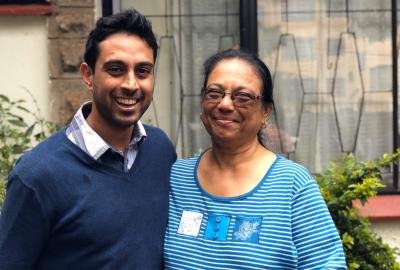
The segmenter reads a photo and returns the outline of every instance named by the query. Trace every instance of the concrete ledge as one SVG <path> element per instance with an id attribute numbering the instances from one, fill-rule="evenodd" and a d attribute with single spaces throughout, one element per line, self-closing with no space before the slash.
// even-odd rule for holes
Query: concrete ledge
<path id="1" fill-rule="evenodd" d="M 53 7 L 49 5 L 36 5 L 32 4 L 34 5 L 0 5 L 0 16 L 22 16 L 43 15 L 48 15 L 52 14 L 53 10 Z"/>
<path id="2" fill-rule="evenodd" d="M 353 202 L 355 206 L 359 207 L 358 212 L 360 216 L 368 217 L 370 221 L 400 221 L 400 195 L 380 195 L 375 197 L 369 198 L 368 202 L 363 206 L 361 204 L 359 200 Z"/>

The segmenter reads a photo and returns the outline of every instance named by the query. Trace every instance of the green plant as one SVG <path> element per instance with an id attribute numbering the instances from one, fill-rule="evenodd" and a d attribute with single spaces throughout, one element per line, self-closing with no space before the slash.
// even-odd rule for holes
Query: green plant
<path id="1" fill-rule="evenodd" d="M 6 192 L 6 181 L 0 180 L 0 208 L 1 210 L 1 206 L 5 198 Z"/>
<path id="2" fill-rule="evenodd" d="M 390 247 L 381 240 L 370 228 L 370 223 L 367 218 L 357 216 L 357 210 L 353 205 L 353 201 L 357 199 L 363 204 L 367 203 L 368 198 L 376 195 L 379 188 L 384 187 L 382 183 L 382 172 L 387 171 L 393 162 L 397 162 L 400 155 L 400 150 L 392 154 L 385 154 L 377 160 L 365 162 L 359 161 L 351 154 L 344 156 L 341 160 L 331 162 L 330 166 L 320 175 L 316 177 L 322 193 L 334 221 L 341 236 L 349 270 L 359 269 L 364 270 L 399 270 L 400 266 L 396 261 L 395 256 L 400 254 L 399 250 Z"/>
<path id="3" fill-rule="evenodd" d="M 45 120 L 40 116 L 40 112 L 35 99 L 34 100 L 36 107 L 36 112 L 31 112 L 24 107 L 25 100 L 18 100 L 12 101 L 6 96 L 0 94 L 0 207 L 4 199 L 6 182 L 7 176 L 15 164 L 17 160 L 23 153 L 27 151 L 37 143 L 47 137 L 57 129 L 57 125 L 54 124 Z M 29 115 L 33 116 L 33 123 L 28 124 L 25 118 Z"/>

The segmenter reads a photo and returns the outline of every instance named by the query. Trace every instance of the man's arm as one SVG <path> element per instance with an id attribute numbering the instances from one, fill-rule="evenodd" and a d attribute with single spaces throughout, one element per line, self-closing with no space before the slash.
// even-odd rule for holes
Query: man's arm
<path id="1" fill-rule="evenodd" d="M 13 269 L 32 269 L 37 261 L 41 253 L 48 235 L 48 220 L 46 219 L 41 205 L 34 190 L 26 186 L 17 176 L 14 175 L 9 178 L 8 182 L 6 198 L 3 205 L 0 216 L 0 269 L 4 270 Z"/>

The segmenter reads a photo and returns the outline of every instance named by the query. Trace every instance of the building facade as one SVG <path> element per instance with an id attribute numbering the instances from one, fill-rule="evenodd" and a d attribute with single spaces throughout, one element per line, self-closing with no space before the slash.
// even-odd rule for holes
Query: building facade
<path id="1" fill-rule="evenodd" d="M 200 93 L 202 82 L 202 64 L 208 56 L 223 49 L 245 47 L 258 53 L 272 71 L 274 85 L 275 112 L 266 131 L 268 145 L 275 152 L 302 163 L 314 173 L 320 173 L 327 165 L 329 160 L 337 159 L 344 153 L 353 153 L 361 160 L 373 159 L 385 152 L 392 152 L 398 143 L 397 72 L 397 21 L 393 20 L 392 0 L 201 0 L 115 0 L 111 1 L 91 0 L 1 0 L 0 5 L 0 47 L 3 63 L 0 67 L 1 80 L 0 93 L 15 99 L 24 98 L 32 111 L 39 109 L 43 117 L 64 125 L 82 102 L 90 98 L 79 74 L 85 40 L 97 17 L 134 7 L 151 19 L 160 47 L 156 68 L 154 101 L 142 120 L 164 129 L 174 143 L 180 157 L 189 157 L 208 147 L 210 142 L 200 120 Z M 398 221 L 374 222 L 374 228 L 393 246 L 400 246 Z M 386 192 L 399 193 L 397 167 L 385 172 Z"/>
<path id="2" fill-rule="evenodd" d="M 395 144 L 393 140 L 395 113 L 393 105 L 393 69 L 391 0 L 377 1 L 343 0 L 339 1 L 321 0 L 261 0 L 255 1 L 225 0 L 167 0 L 163 1 L 149 0 L 80 1 L 76 0 L 28 0 L 40 6 L 39 2 L 51 8 L 47 13 L 19 16 L 9 11 L 8 15 L 0 10 L 0 46 L 9 64 L 1 66 L 1 75 L 12 80 L 5 80 L 0 90 L 13 96 L 27 98 L 26 89 L 30 91 L 38 102 L 43 115 L 51 120 L 64 124 L 83 101 L 89 98 L 79 74 L 85 39 L 98 16 L 134 7 L 151 19 L 160 45 L 160 50 L 156 65 L 155 97 L 154 102 L 144 117 L 144 121 L 162 127 L 174 142 L 181 157 L 188 157 L 209 146 L 209 139 L 203 128 L 199 118 L 202 64 L 207 57 L 222 49 L 243 47 L 243 36 L 248 37 L 252 26 L 243 21 L 245 10 L 250 3 L 256 3 L 257 8 L 254 17 L 256 32 L 252 37 L 257 42 L 255 50 L 270 68 L 274 83 L 275 113 L 266 132 L 269 146 L 275 151 L 305 165 L 314 173 L 322 172 L 330 160 L 339 158 L 342 153 L 354 153 L 362 160 L 372 159 L 386 152 L 392 152 Z M 29 5 L 19 5 L 26 10 Z M 21 1 L 3 0 L 10 3 Z"/>

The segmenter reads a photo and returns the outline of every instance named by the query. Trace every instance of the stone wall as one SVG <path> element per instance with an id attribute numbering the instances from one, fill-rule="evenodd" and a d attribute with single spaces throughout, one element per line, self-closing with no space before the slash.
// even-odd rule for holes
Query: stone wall
<path id="1" fill-rule="evenodd" d="M 89 93 L 84 85 L 79 72 L 79 66 L 83 58 L 84 48 L 87 37 L 94 24 L 95 13 L 94 0 L 51 0 L 54 11 L 48 22 L 48 30 L 50 62 L 49 64 L 50 70 L 49 78 L 50 84 L 50 96 L 52 107 L 52 121 L 58 122 L 62 125 L 68 121 L 83 101 L 91 99 Z"/>

